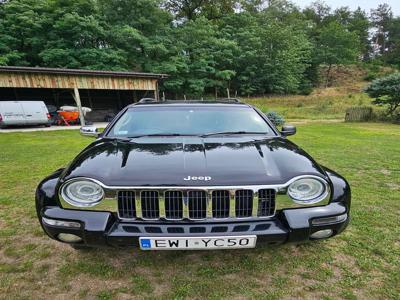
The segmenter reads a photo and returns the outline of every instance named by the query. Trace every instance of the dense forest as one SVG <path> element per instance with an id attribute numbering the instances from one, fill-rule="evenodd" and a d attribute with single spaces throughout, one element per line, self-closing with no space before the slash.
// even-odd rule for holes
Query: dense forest
<path id="1" fill-rule="evenodd" d="M 388 4 L 382 4 L 369 12 L 358 9 L 353 11 L 346 7 L 334 10 L 322 2 L 311 3 L 307 8 L 301 9 L 289 1 L 281 0 L 164 0 L 0 0 L 0 65 L 35 66 L 108 70 L 130 70 L 166 73 L 171 76 L 163 83 L 163 88 L 171 95 L 176 97 L 184 95 L 195 97 L 207 94 L 225 96 L 228 88 L 232 95 L 258 95 L 268 93 L 309 93 L 316 84 L 330 85 L 332 68 L 355 63 L 400 66 L 400 17 L 394 16 Z"/>

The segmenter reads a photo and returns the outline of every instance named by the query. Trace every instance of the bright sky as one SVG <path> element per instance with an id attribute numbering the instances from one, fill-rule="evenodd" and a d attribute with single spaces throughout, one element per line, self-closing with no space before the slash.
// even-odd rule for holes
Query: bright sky
<path id="1" fill-rule="evenodd" d="M 334 9 L 339 7 L 346 6 L 350 7 L 353 10 L 359 6 L 367 12 L 369 13 L 371 8 L 376 8 L 379 4 L 386 3 L 390 5 L 395 16 L 400 16 L 400 0 L 362 0 L 358 1 L 342 0 L 324 0 L 324 2 Z M 312 0 L 291 0 L 295 3 L 302 8 L 307 6 L 314 1 Z"/>

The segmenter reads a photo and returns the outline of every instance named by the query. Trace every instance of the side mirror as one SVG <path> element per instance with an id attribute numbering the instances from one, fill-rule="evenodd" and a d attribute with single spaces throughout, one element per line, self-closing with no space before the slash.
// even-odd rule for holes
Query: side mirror
<path id="1" fill-rule="evenodd" d="M 284 136 L 288 136 L 296 134 L 296 127 L 292 125 L 286 125 L 282 126 L 281 134 Z"/>
<path id="2" fill-rule="evenodd" d="M 93 137 L 98 137 L 100 133 L 97 128 L 97 127 L 90 125 L 88 126 L 82 126 L 80 129 L 80 133 L 82 136 Z"/>

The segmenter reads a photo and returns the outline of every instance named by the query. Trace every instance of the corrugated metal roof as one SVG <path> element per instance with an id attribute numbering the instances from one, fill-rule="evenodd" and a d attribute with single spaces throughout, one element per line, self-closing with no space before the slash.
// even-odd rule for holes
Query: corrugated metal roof
<path id="1" fill-rule="evenodd" d="M 55 74 L 74 75 L 84 75 L 97 76 L 120 77 L 129 77 L 144 78 L 148 78 L 161 79 L 169 76 L 166 74 L 147 73 L 135 72 L 110 71 L 95 70 L 75 69 L 50 68 L 36 67 L 29 67 L 7 66 L 0 66 L 0 72 L 27 73 Z"/>

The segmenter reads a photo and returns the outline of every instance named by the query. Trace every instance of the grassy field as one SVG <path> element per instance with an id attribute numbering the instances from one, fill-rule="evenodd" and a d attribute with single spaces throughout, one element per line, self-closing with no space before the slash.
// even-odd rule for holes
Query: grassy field
<path id="1" fill-rule="evenodd" d="M 368 83 L 365 82 L 357 82 L 347 85 L 343 85 L 339 87 L 321 88 L 314 90 L 312 94 L 307 96 L 303 95 L 296 95 L 274 96 L 259 98 L 246 98 L 241 100 L 258 107 L 264 112 L 275 111 L 282 115 L 288 120 L 292 121 L 301 120 L 344 120 L 346 109 L 350 107 L 359 106 L 372 106 L 372 99 L 362 92 L 362 88 Z M 374 106 L 375 111 L 382 110 Z"/>
<path id="2" fill-rule="evenodd" d="M 0 134 L 0 299 L 22 298 L 31 299 L 55 298 L 68 299 L 77 298 L 102 299 L 161 298 L 166 299 L 201 298 L 328 299 L 400 299 L 400 126 L 385 124 L 351 124 L 337 123 L 331 124 L 311 123 L 299 126 L 298 134 L 292 138 L 321 163 L 338 171 L 348 179 L 352 187 L 353 197 L 351 226 L 341 235 L 329 240 L 296 246 L 292 245 L 261 247 L 251 250 L 212 252 L 142 252 L 134 248 L 121 250 L 105 249 L 77 252 L 68 246 L 51 240 L 44 235 L 36 218 L 34 206 L 34 193 L 37 183 L 46 175 L 64 165 L 78 153 L 91 140 L 82 138 L 74 131 Z"/>

